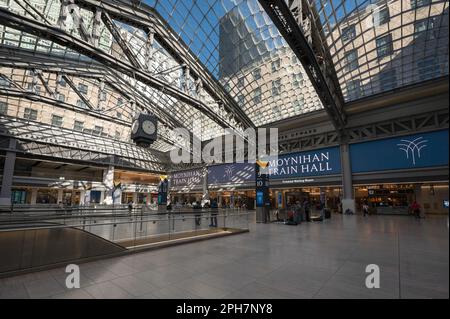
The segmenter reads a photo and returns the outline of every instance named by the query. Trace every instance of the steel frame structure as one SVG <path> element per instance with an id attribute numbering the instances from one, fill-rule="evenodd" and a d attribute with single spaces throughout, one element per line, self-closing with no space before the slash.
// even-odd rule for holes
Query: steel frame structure
<path id="1" fill-rule="evenodd" d="M 285 0 L 258 0 L 261 5 L 272 20 L 289 45 L 303 65 L 305 70 L 333 124 L 339 133 L 343 135 L 346 124 L 346 115 L 343 108 L 344 102 L 342 93 L 333 72 L 334 67 L 320 38 L 320 35 L 315 32 L 310 32 L 315 28 L 307 27 L 302 27 L 303 19 L 303 15 L 308 11 L 308 5 L 302 5 L 301 0 L 290 0 L 288 5 Z M 305 35 L 304 30 L 308 30 L 309 34 Z"/>
<path id="2" fill-rule="evenodd" d="M 160 173 L 167 171 L 165 154 L 152 150 L 140 148 L 133 144 L 119 141 L 100 136 L 96 136 L 43 124 L 38 122 L 3 116 L 0 119 L 0 136 L 8 139 L 15 138 L 18 142 L 16 151 L 46 157 L 52 157 L 70 160 L 75 160 L 93 162 L 99 164 L 107 164 L 136 169 L 147 170 Z M 124 165 L 127 163 L 133 163 L 136 165 Z"/>

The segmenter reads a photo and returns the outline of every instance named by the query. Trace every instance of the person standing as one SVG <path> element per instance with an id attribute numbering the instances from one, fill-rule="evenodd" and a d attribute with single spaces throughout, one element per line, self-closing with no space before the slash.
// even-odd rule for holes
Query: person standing
<path id="1" fill-rule="evenodd" d="M 209 226 L 212 227 L 216 227 L 218 226 L 217 223 L 218 205 L 216 200 L 214 198 L 211 202 L 211 222 Z"/>

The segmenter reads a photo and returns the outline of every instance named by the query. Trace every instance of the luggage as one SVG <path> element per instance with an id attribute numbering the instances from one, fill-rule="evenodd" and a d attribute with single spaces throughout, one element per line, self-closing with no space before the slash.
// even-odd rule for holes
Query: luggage
<path id="1" fill-rule="evenodd" d="M 324 210 L 325 219 L 330 219 L 331 217 L 331 210 L 327 209 Z"/>
<path id="2" fill-rule="evenodd" d="M 312 216 L 311 215 L 310 220 L 314 222 L 319 221 L 323 221 L 323 217 L 321 216 Z"/>

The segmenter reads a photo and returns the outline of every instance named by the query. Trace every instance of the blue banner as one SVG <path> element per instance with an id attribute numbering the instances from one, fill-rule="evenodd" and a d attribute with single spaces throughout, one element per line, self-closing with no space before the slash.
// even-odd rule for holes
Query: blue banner
<path id="1" fill-rule="evenodd" d="M 449 142 L 448 130 L 439 131 L 392 138 L 355 144 L 350 145 L 350 154 L 352 173 L 388 170 L 420 168 L 438 166 L 448 166 Z"/>
<path id="2" fill-rule="evenodd" d="M 271 179 L 281 179 L 297 177 L 318 176 L 340 174 L 341 172 L 341 164 L 340 151 L 339 147 L 330 147 L 332 148 L 327 148 L 304 152 L 279 155 L 277 160 L 269 159 L 269 173 Z"/>
<path id="3" fill-rule="evenodd" d="M 247 163 L 230 163 L 232 164 L 227 164 L 212 166 L 208 167 L 208 184 L 233 184 L 237 185 L 245 183 L 254 183 L 255 179 L 255 164 Z"/>

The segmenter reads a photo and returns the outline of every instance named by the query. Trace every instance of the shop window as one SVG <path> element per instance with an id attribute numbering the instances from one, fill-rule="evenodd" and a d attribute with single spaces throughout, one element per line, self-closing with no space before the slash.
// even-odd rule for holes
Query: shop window
<path id="1" fill-rule="evenodd" d="M 57 202 L 57 190 L 45 190 L 41 189 L 37 191 L 36 203 L 39 204 L 56 204 Z"/>
<path id="2" fill-rule="evenodd" d="M 101 191 L 92 191 L 91 189 L 90 194 L 90 203 L 96 204 L 100 204 L 101 198 Z"/>
<path id="3" fill-rule="evenodd" d="M 27 192 L 24 190 L 12 190 L 11 196 L 11 200 L 13 204 L 26 204 L 26 198 Z"/>

